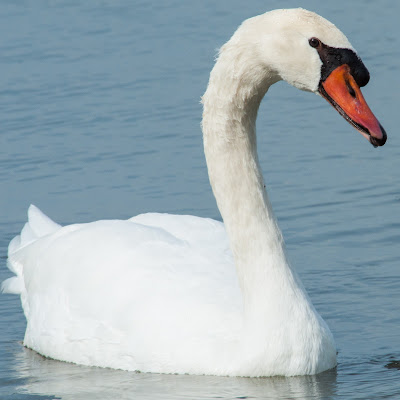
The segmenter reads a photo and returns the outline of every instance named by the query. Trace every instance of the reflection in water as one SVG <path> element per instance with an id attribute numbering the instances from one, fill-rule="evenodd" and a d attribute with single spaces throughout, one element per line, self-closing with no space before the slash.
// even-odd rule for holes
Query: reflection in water
<path id="1" fill-rule="evenodd" d="M 21 383 L 18 389 L 19 393 L 27 393 L 27 399 L 31 395 L 52 396 L 47 398 L 58 398 L 75 400 L 84 399 L 153 399 L 205 399 L 216 398 L 223 399 L 246 398 L 278 399 L 326 399 L 334 395 L 336 391 L 336 369 L 314 376 L 258 378 L 240 378 L 205 376 L 135 373 L 117 370 L 86 367 L 47 359 L 28 349 L 22 348 L 16 357 L 15 371 Z"/>

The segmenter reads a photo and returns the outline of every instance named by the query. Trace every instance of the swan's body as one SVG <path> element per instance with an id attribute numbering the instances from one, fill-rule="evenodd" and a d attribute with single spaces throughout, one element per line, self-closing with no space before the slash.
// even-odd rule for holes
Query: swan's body
<path id="1" fill-rule="evenodd" d="M 313 13 L 300 9 L 274 11 L 245 21 L 228 43 L 223 46 L 203 99 L 204 108 L 203 121 L 204 145 L 211 184 L 225 224 L 197 217 L 156 214 L 141 215 L 126 221 L 105 221 L 62 227 L 54 223 L 33 206 L 29 212 L 29 220 L 22 233 L 11 242 L 9 250 L 9 266 L 17 276 L 4 282 L 5 291 L 20 293 L 27 322 L 24 344 L 47 357 L 89 365 L 155 372 L 255 376 L 313 374 L 336 366 L 336 348 L 329 329 L 312 305 L 298 277 L 286 259 L 283 240 L 269 203 L 257 157 L 255 123 L 259 104 L 270 85 L 282 79 L 301 89 L 316 92 L 325 81 L 321 79 L 323 60 L 309 40 L 316 36 L 325 45 L 354 53 L 346 37 L 332 24 Z M 352 57 L 349 63 L 358 83 L 365 72 Z M 384 131 L 370 130 L 372 144 L 384 144 Z M 351 61 L 359 68 L 355 73 Z M 377 123 L 367 122 L 375 129 Z"/>

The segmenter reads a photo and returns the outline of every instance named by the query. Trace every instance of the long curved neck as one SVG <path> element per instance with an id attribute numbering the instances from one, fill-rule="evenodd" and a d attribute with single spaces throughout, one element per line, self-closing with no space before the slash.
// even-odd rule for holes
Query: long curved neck
<path id="1" fill-rule="evenodd" d="M 282 236 L 275 219 L 267 194 L 258 159 L 256 137 L 256 118 L 260 102 L 270 86 L 280 79 L 274 73 L 261 66 L 247 64 L 243 67 L 241 62 L 244 58 L 239 49 L 236 54 L 231 48 L 223 50 L 210 76 L 209 84 L 203 99 L 204 108 L 202 124 L 205 150 L 210 182 L 220 211 L 226 227 L 234 257 L 244 301 L 245 310 L 256 310 L 269 301 L 266 297 L 273 296 L 277 286 L 276 280 L 289 281 L 297 287 L 297 279 L 293 274 L 286 260 Z"/>

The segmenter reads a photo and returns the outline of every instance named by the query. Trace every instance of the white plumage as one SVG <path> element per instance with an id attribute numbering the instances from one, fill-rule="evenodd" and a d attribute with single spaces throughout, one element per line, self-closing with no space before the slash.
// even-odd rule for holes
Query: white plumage
<path id="1" fill-rule="evenodd" d="M 222 340 L 237 338 L 239 327 L 235 318 L 240 302 L 240 295 L 223 224 L 217 221 L 189 216 L 175 216 L 164 214 L 144 214 L 126 221 L 112 220 L 58 227 L 32 205 L 29 210 L 29 221 L 23 229 L 21 242 L 15 245 L 16 238 L 10 245 L 9 262 L 18 276 L 3 283 L 9 291 L 13 291 L 17 282 L 22 289 L 22 300 L 28 323 L 24 344 L 52 358 L 89 365 L 159 372 L 197 372 L 191 363 L 196 360 L 197 369 L 206 356 L 203 346 L 217 346 L 215 334 Z M 229 326 L 230 332 L 227 338 L 223 329 Z M 223 309 L 215 308 L 215 301 L 223 305 Z M 46 233 L 42 237 L 34 235 L 38 232 Z M 230 284 L 220 286 L 221 281 Z"/>
<path id="2" fill-rule="evenodd" d="M 335 345 L 329 329 L 313 307 L 298 277 L 286 260 L 283 241 L 265 190 L 256 152 L 255 121 L 259 104 L 270 85 L 283 78 L 300 89 L 316 92 L 320 78 L 321 60 L 308 43 L 309 38 L 315 36 L 332 46 L 352 48 L 350 43 L 335 26 L 313 13 L 299 9 L 274 11 L 245 21 L 228 43 L 222 47 L 203 100 L 204 107 L 203 122 L 204 143 L 211 184 L 225 224 L 210 219 L 160 214 L 143 214 L 126 221 L 111 220 L 60 227 L 32 205 L 29 210 L 29 220 L 21 234 L 9 244 L 9 267 L 17 275 L 4 282 L 3 290 L 20 294 L 27 322 L 24 344 L 42 354 L 56 359 L 89 365 L 152 372 L 255 376 L 313 374 L 336 366 Z"/>

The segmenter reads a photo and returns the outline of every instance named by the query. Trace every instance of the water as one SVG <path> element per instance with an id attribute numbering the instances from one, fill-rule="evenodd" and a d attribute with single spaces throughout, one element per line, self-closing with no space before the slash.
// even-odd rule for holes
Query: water
<path id="1" fill-rule="evenodd" d="M 216 48 L 226 41 L 243 19 L 276 8 L 298 6 L 297 1 L 246 1 L 246 8 L 241 1 L 163 2 L 122 1 L 80 2 L 72 1 L 3 1 L 0 10 L 0 128 L 0 228 L 1 280 L 11 275 L 5 267 L 6 248 L 10 239 L 22 229 L 29 203 L 36 204 L 61 224 L 107 218 L 126 218 L 145 211 L 184 213 L 220 218 L 207 179 L 200 132 L 201 107 L 198 101 L 205 89 Z M 302 5 L 319 13 L 336 23 L 348 36 L 371 72 L 372 79 L 363 93 L 390 136 L 387 145 L 375 150 L 319 97 L 300 92 L 281 83 L 274 86 L 261 106 L 258 124 L 260 158 L 274 207 L 286 240 L 289 255 L 318 310 L 331 327 L 339 350 L 337 369 L 312 377 L 252 379 L 144 374 L 85 367 L 45 359 L 21 345 L 26 324 L 17 296 L 0 296 L 0 399 L 221 399 L 244 398 L 269 399 L 400 399 L 400 334 L 400 271 L 399 267 L 400 249 L 400 140 L 397 134 L 399 100 L 398 55 L 400 28 L 397 20 L 400 4 L 388 1 L 321 2 L 304 0 Z"/>

